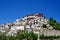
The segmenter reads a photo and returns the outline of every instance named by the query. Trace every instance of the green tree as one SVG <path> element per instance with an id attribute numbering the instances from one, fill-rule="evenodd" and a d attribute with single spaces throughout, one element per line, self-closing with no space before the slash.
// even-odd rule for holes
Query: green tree
<path id="1" fill-rule="evenodd" d="M 52 26 L 54 26 L 54 22 L 53 18 L 50 18 L 49 20 L 49 24 Z"/>
<path id="2" fill-rule="evenodd" d="M 42 28 L 47 28 L 47 25 L 45 24 L 41 25 L 44 27 Z"/>
<path id="3" fill-rule="evenodd" d="M 57 21 L 52 18 L 50 18 L 49 21 L 49 23 L 54 29 L 59 30 L 60 30 L 60 25 Z"/>

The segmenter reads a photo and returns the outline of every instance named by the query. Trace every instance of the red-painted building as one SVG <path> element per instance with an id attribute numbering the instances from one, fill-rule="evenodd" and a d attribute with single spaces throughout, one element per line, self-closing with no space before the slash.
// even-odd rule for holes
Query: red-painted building
<path id="1" fill-rule="evenodd" d="M 31 16 L 33 17 L 27 18 L 27 20 L 35 19 L 34 18 L 33 16 L 42 17 L 43 17 L 43 14 L 39 13 L 37 14 L 33 14 L 27 15 L 27 17 Z"/>

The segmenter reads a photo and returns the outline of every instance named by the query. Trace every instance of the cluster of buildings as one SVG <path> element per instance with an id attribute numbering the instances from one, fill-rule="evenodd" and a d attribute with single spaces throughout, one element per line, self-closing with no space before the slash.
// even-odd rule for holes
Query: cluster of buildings
<path id="1" fill-rule="evenodd" d="M 45 24 L 48 26 L 49 26 L 48 22 L 49 20 L 42 15 L 44 14 L 39 14 L 41 13 L 37 14 L 31 14 L 24 17 L 20 19 L 16 19 L 16 21 L 12 23 L 2 24 L 1 26 L 3 27 L 0 27 L 0 32 L 2 33 L 6 33 L 6 35 L 12 35 L 12 36 L 17 34 L 18 31 L 25 31 L 29 33 L 29 32 L 33 31 L 35 33 L 40 33 L 38 32 L 42 29 L 42 25 Z"/>

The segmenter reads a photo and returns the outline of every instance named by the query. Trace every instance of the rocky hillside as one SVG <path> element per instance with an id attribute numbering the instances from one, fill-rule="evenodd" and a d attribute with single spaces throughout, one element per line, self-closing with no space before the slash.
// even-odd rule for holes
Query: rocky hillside
<path id="1" fill-rule="evenodd" d="M 29 32 L 27 33 L 32 32 L 39 34 L 38 33 L 43 34 L 47 35 L 45 34 L 50 35 L 57 35 L 55 34 L 59 35 L 60 35 L 59 32 L 60 34 L 60 31 L 57 31 L 53 29 L 52 25 L 49 24 L 49 20 L 46 18 L 45 17 L 43 14 L 37 13 L 39 14 L 31 14 L 27 15 L 24 17 L 20 19 L 15 19 L 17 20 L 12 23 L 10 23 L 10 22 L 6 24 L 2 24 L 0 28 L 0 33 L 6 33 L 4 34 L 9 35 L 16 36 L 17 32 L 20 31 Z M 56 34 L 56 32 L 57 32 L 57 33 Z"/>

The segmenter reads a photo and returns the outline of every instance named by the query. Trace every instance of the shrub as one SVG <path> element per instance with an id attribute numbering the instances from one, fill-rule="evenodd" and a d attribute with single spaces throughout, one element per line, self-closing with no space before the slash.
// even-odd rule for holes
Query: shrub
<path id="1" fill-rule="evenodd" d="M 45 24 L 43 24 L 43 28 L 47 28 L 47 25 Z"/>

